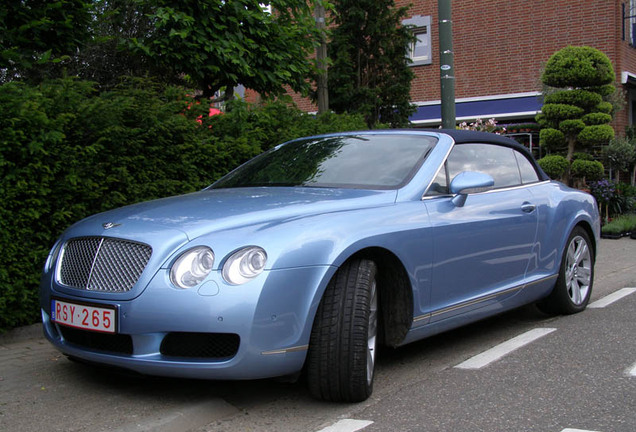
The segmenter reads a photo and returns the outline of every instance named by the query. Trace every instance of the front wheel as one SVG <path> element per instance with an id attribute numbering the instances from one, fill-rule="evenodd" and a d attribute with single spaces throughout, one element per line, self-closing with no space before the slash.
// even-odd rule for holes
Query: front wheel
<path id="1" fill-rule="evenodd" d="M 378 289 L 376 279 L 376 264 L 369 260 L 354 260 L 344 264 L 335 275 L 329 284 L 319 305 L 311 334 L 307 368 L 309 390 L 314 397 L 325 400 L 341 402 L 358 402 L 367 399 L 372 392 L 374 375 L 378 328 Z"/>
<path id="2" fill-rule="evenodd" d="M 577 226 L 570 235 L 562 259 L 559 275 L 552 293 L 545 299 L 538 303 L 539 308 L 545 312 L 550 313 L 573 314 L 585 309 L 589 301 L 593 286 L 594 266 L 594 258 L 589 237 L 586 231 Z"/>

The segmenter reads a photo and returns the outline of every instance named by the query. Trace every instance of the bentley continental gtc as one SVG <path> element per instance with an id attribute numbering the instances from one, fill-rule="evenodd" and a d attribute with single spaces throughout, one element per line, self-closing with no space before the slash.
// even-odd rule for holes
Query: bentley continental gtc
<path id="1" fill-rule="evenodd" d="M 525 147 L 506 137 L 471 131 L 398 131 L 391 130 L 331 134 L 294 140 L 278 146 L 249 161 L 199 192 L 132 205 L 86 218 L 67 229 L 51 249 L 41 282 L 41 311 L 45 336 L 62 354 L 81 361 L 123 368 L 148 375 L 227 380 L 244 380 L 305 374 L 311 395 L 330 401 L 362 401 L 371 395 L 378 346 L 396 347 L 533 302 L 548 313 L 577 313 L 586 307 L 592 290 L 595 255 L 601 226 L 594 197 L 548 178 Z"/>

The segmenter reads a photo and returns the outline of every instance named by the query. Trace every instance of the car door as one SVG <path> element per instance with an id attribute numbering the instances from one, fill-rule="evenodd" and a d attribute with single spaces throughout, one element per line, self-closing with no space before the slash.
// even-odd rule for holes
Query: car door
<path id="1" fill-rule="evenodd" d="M 514 148 L 490 144 L 459 144 L 454 147 L 440 176 L 447 177 L 440 182 L 451 181 L 460 172 L 473 171 L 489 174 L 495 181 L 494 187 L 487 191 L 475 191 L 469 194 L 463 206 L 455 206 L 448 195 L 430 199 L 426 202 L 432 226 L 434 260 L 432 270 L 430 301 L 431 322 L 440 320 L 487 306 L 495 307 L 498 302 L 516 292 L 521 288 L 531 255 L 537 232 L 537 211 L 532 202 L 532 195 L 523 183 Z"/>

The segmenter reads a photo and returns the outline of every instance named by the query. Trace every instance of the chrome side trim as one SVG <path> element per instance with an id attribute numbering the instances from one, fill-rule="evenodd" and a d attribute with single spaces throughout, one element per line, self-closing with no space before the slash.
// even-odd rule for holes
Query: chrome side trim
<path id="1" fill-rule="evenodd" d="M 432 314 L 430 313 L 422 315 L 421 315 L 413 319 L 413 323 L 419 322 L 420 321 L 425 320 L 430 318 Z"/>
<path id="2" fill-rule="evenodd" d="M 495 193 L 505 191 L 509 191 L 532 187 L 538 185 L 544 184 L 550 182 L 550 180 L 541 181 L 532 183 L 528 183 L 519 185 L 492 189 L 486 191 L 470 193 L 469 196 L 473 195 L 477 195 Z M 423 196 L 422 201 L 426 200 L 442 198 L 451 198 L 455 196 L 452 194 L 443 194 L 445 195 L 427 196 Z"/>
<path id="3" fill-rule="evenodd" d="M 471 306 L 494 299 L 495 298 L 514 292 L 519 291 L 525 287 L 525 285 L 521 285 L 506 290 L 491 294 L 475 299 L 471 300 L 451 306 L 435 311 L 431 313 L 431 317 L 437 316 L 446 313 L 451 312 L 463 308 Z"/>
<path id="4" fill-rule="evenodd" d="M 275 350 L 261 352 L 261 355 L 269 355 L 284 354 L 288 353 L 304 351 L 308 350 L 309 345 L 301 345 L 303 346 L 290 347 L 290 348 Z"/>
<path id="5" fill-rule="evenodd" d="M 490 294 L 471 300 L 460 303 L 422 315 L 420 315 L 414 318 L 412 323 L 414 324 L 420 321 L 424 320 L 450 312 L 491 300 L 498 297 L 519 291 L 531 286 L 554 279 L 558 278 L 558 274 L 555 274 L 521 285 L 510 288 L 496 293 Z"/>
<path id="6" fill-rule="evenodd" d="M 478 194 L 486 194 L 498 192 L 503 191 L 517 190 L 520 189 L 527 188 L 538 185 L 548 183 L 551 181 L 549 180 L 543 180 L 545 181 L 540 181 L 531 183 L 527 183 L 519 185 L 512 186 L 492 189 L 482 192 L 475 193 Z"/>

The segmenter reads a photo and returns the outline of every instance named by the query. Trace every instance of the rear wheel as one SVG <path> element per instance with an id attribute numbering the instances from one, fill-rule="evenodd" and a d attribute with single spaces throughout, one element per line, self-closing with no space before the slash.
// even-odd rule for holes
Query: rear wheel
<path id="1" fill-rule="evenodd" d="M 376 264 L 369 260 L 352 260 L 341 267 L 329 284 L 319 305 L 311 335 L 307 368 L 309 389 L 313 396 L 323 400 L 350 402 L 363 401 L 370 396 L 373 386 L 379 317 L 378 312 L 378 289 L 376 279 Z"/>
<path id="2" fill-rule="evenodd" d="M 594 266 L 594 259 L 590 240 L 586 230 L 576 226 L 569 238 L 562 259 L 559 275 L 552 293 L 545 299 L 538 303 L 539 308 L 546 313 L 553 313 L 571 314 L 579 312 L 585 309 L 589 301 L 593 286 Z"/>

